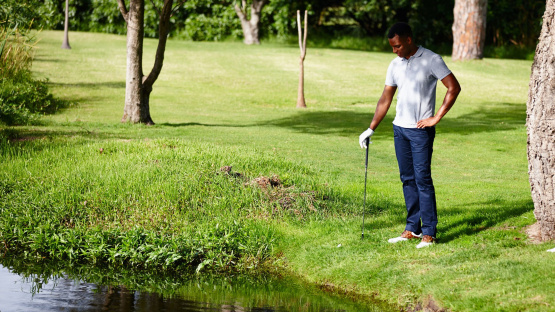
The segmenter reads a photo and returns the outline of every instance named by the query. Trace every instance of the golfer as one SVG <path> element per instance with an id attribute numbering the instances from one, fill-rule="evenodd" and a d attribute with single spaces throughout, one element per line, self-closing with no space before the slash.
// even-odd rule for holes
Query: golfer
<path id="1" fill-rule="evenodd" d="M 367 148 L 366 144 L 390 108 L 394 94 L 398 89 L 396 115 L 393 122 L 394 143 L 407 211 L 406 226 L 401 236 L 389 240 L 390 244 L 417 238 L 422 240 L 416 247 L 421 248 L 434 244 L 436 235 L 437 216 L 435 192 L 431 174 L 431 162 L 436 126 L 454 104 L 461 88 L 457 80 L 439 55 L 416 44 L 410 26 L 405 23 L 395 23 L 388 32 L 389 43 L 397 57 L 390 64 L 388 68 L 383 92 L 379 100 L 369 128 L 359 136 L 359 142 L 362 148 Z M 436 84 L 439 79 L 447 89 L 442 105 L 435 115 Z"/>

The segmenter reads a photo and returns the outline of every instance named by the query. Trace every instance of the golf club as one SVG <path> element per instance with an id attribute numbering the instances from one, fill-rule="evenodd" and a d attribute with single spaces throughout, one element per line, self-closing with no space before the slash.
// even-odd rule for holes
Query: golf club
<path id="1" fill-rule="evenodd" d="M 364 192 L 364 196 L 363 213 L 362 232 L 361 239 L 364 239 L 364 221 L 365 215 L 366 199 L 367 179 L 368 158 L 368 152 L 370 141 L 370 137 L 366 138 L 366 148 L 365 167 L 365 175 Z"/>

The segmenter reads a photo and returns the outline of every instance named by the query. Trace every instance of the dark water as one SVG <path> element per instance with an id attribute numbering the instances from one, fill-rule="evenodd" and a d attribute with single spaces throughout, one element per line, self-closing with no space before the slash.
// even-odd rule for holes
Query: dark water
<path id="1" fill-rule="evenodd" d="M 82 267 L 61 270 L 32 265 L 19 265 L 15 267 L 5 264 L 0 264 L 0 312 L 23 311 L 27 312 L 70 311 L 119 311 L 123 312 L 138 311 L 362 311 L 392 311 L 384 307 L 353 300 L 337 295 L 326 293 L 312 286 L 301 283 L 291 278 L 241 277 L 214 278 L 197 276 L 188 278 L 166 277 L 125 272 L 117 273 Z"/>

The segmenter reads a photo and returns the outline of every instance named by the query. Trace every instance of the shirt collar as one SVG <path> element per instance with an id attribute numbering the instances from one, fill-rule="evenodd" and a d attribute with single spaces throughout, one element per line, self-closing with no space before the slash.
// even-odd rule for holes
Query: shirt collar
<path id="1" fill-rule="evenodd" d="M 408 61 L 413 58 L 420 57 L 421 57 L 424 51 L 423 50 L 422 46 L 418 46 L 418 48 L 414 55 L 409 59 L 407 59 L 403 57 L 401 57 L 402 61 Z"/>

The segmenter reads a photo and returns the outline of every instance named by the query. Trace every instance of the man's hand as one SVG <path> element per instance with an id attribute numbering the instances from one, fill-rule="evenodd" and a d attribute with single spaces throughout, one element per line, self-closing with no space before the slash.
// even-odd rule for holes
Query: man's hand
<path id="1" fill-rule="evenodd" d="M 418 121 L 417 124 L 417 128 L 421 128 L 432 127 L 439 123 L 440 120 L 437 115 L 433 117 L 428 118 Z"/>
<path id="2" fill-rule="evenodd" d="M 362 133 L 359 137 L 359 143 L 362 149 L 363 148 L 367 148 L 366 141 L 367 138 L 368 140 L 368 142 L 371 143 L 371 136 L 372 136 L 374 132 L 372 129 L 368 128 L 367 130 Z"/>

